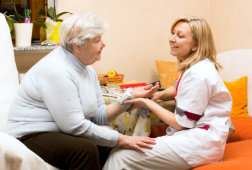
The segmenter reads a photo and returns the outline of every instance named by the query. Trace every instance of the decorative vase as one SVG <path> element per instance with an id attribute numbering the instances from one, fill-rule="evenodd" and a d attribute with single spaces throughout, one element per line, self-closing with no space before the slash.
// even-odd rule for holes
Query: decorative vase
<path id="1" fill-rule="evenodd" d="M 49 40 L 50 40 L 56 43 L 57 45 L 60 41 L 59 30 L 59 28 L 62 22 L 56 22 L 52 20 L 48 19 L 47 19 L 45 23 L 47 27 L 46 32 L 46 39 Z"/>
<path id="2" fill-rule="evenodd" d="M 46 40 L 46 29 L 42 27 L 40 27 L 40 43 L 41 43 Z"/>
<path id="3" fill-rule="evenodd" d="M 32 35 L 33 23 L 14 23 L 15 39 L 15 43 L 16 47 L 32 46 L 31 45 Z"/>

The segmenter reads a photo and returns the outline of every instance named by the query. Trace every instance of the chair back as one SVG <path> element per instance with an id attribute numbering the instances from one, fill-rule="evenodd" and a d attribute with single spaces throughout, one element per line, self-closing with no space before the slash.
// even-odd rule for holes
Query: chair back
<path id="1" fill-rule="evenodd" d="M 7 121 L 9 108 L 14 95 L 17 91 L 19 85 L 18 80 L 18 73 L 15 61 L 13 48 L 12 41 L 9 28 L 4 15 L 0 12 L 0 127 L 4 125 Z"/>

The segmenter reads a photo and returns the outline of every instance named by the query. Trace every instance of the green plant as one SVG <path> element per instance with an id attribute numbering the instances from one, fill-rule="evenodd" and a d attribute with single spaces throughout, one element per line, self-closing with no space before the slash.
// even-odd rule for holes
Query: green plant
<path id="1" fill-rule="evenodd" d="M 18 13 L 17 9 L 16 8 L 15 4 L 13 0 L 11 0 L 12 8 L 13 6 L 14 15 L 7 15 L 6 12 L 4 13 L 5 17 L 10 29 L 11 34 L 13 35 L 14 31 L 13 26 L 14 23 L 24 23 L 25 21 L 25 16 L 22 15 Z M 37 21 L 31 21 L 31 23 L 33 23 L 38 24 L 44 28 L 46 28 L 46 26 L 44 22 L 39 20 Z M 25 15 L 30 15 L 31 10 L 25 9 Z"/>
<path id="2" fill-rule="evenodd" d="M 54 7 L 50 7 L 48 10 L 44 9 L 39 9 L 38 13 L 41 15 L 43 15 L 43 18 L 47 18 L 47 17 L 51 19 L 56 22 L 61 22 L 64 20 L 60 19 L 60 17 L 65 14 L 73 14 L 69 12 L 62 12 L 58 14 L 56 14 L 56 11 Z"/>

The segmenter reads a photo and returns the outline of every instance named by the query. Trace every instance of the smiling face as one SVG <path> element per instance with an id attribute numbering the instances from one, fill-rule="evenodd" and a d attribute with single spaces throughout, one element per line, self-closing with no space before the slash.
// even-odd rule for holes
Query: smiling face
<path id="1" fill-rule="evenodd" d="M 98 35 L 92 39 L 89 39 L 86 44 L 86 46 L 80 46 L 73 43 L 73 55 L 74 55 L 85 65 L 90 65 L 101 59 L 101 54 L 102 50 L 105 46 L 105 44 L 102 40 L 102 35 Z"/>
<path id="2" fill-rule="evenodd" d="M 191 53 L 197 50 L 197 46 L 194 44 L 196 44 L 193 39 L 191 29 L 188 23 L 184 22 L 178 22 L 173 29 L 171 35 L 169 39 L 170 47 L 170 54 L 177 57 L 178 59 L 182 61 L 188 57 Z"/>

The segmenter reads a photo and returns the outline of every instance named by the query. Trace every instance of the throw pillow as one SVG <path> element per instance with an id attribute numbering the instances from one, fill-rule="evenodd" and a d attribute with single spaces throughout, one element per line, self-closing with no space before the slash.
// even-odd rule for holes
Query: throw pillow
<path id="1" fill-rule="evenodd" d="M 168 62 L 156 60 L 156 65 L 160 82 L 162 88 L 166 88 L 170 86 L 173 86 L 176 79 L 178 79 L 179 75 L 176 70 L 176 62 Z"/>
<path id="2" fill-rule="evenodd" d="M 233 104 L 231 114 L 230 116 L 233 117 L 249 117 L 248 113 L 247 104 L 247 76 L 245 76 L 243 77 L 238 79 L 232 82 L 228 82 L 224 81 L 225 84 L 227 88 L 231 94 L 233 102 Z"/>

